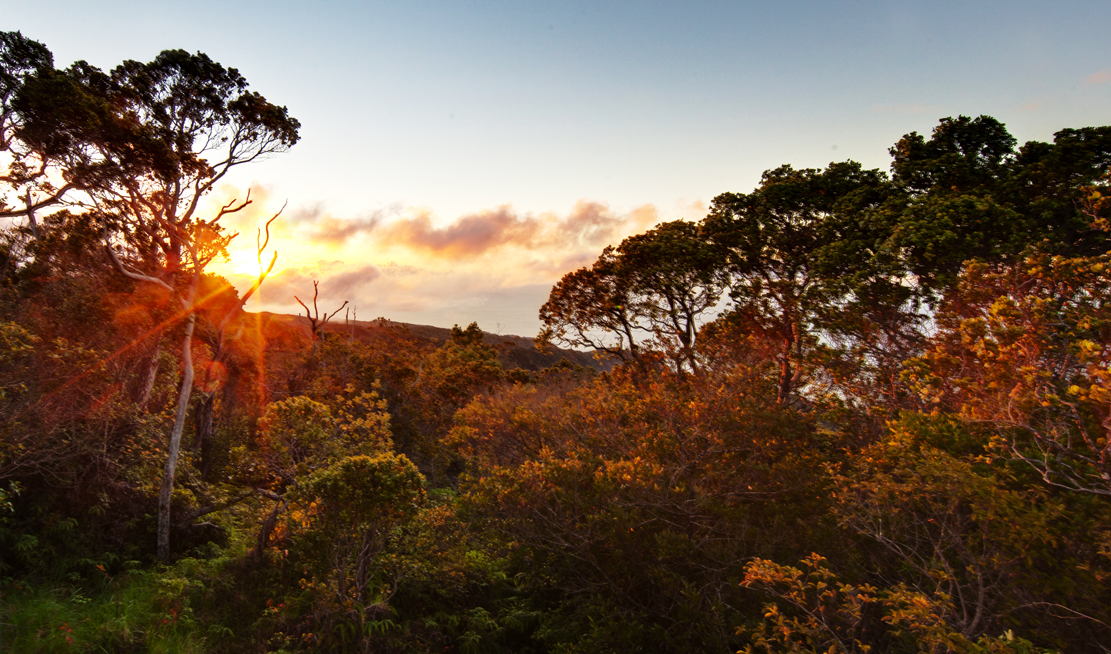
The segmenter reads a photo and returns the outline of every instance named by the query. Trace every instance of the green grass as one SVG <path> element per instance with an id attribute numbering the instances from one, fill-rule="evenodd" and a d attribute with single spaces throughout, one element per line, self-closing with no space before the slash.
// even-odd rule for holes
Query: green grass
<path id="1" fill-rule="evenodd" d="M 199 630 L 186 603 L 168 593 L 162 576 L 152 573 L 131 573 L 91 591 L 86 585 L 36 588 L 25 582 L 6 582 L 0 597 L 0 653 L 38 654 L 86 652 L 137 652 L 189 654 L 210 651 L 211 639 Z"/>
<path id="2" fill-rule="evenodd" d="M 251 523 L 254 507 L 239 507 L 226 512 L 230 542 L 222 548 L 210 543 L 189 552 L 194 558 L 182 558 L 172 565 L 140 568 L 138 562 L 123 562 L 108 554 L 103 560 L 82 560 L 69 567 L 81 571 L 64 580 L 38 577 L 0 579 L 0 654 L 99 653 L 183 653 L 238 652 L 251 648 L 260 630 L 268 626 L 259 622 L 267 599 L 275 596 L 273 571 L 267 566 L 245 566 L 242 560 L 254 533 L 236 528 L 242 522 Z"/>

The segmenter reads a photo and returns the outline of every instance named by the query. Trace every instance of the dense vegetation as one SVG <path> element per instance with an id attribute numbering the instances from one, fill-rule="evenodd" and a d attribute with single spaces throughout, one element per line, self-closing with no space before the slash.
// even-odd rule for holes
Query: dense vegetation
<path id="1" fill-rule="evenodd" d="M 1102 652 L 1111 648 L 1111 293 L 1107 185 L 1111 159 L 1111 128 L 1064 129 L 1049 143 L 1018 143 L 990 117 L 943 119 L 929 137 L 911 133 L 893 146 L 891 174 L 843 161 L 822 169 L 774 168 L 752 192 L 721 194 L 701 222 L 669 222 L 606 249 L 594 265 L 564 276 L 541 311 L 540 344 L 592 348 L 618 365 L 607 371 L 565 363 L 534 371 L 506 366 L 475 324 L 436 342 L 380 320 L 367 338 L 337 324 L 296 331 L 242 310 L 245 297 L 205 269 L 232 239 L 218 221 L 244 203 L 201 217 L 197 202 L 230 168 L 294 146 L 299 124 L 206 56 L 168 50 L 151 63 L 127 62 L 107 74 L 83 62 L 57 71 L 46 48 L 15 33 L 0 33 L 0 218 L 9 219 L 0 237 L 0 649 L 22 652 L 462 651 L 467 652 Z M 259 287 L 267 277 L 267 244 L 259 233 Z"/>

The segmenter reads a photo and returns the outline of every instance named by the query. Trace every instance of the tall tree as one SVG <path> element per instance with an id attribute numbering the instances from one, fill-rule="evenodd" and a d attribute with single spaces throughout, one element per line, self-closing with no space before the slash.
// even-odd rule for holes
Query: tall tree
<path id="1" fill-rule="evenodd" d="M 717 305 L 725 287 L 721 252 L 702 233 L 697 224 L 679 220 L 662 224 L 647 232 L 627 238 L 616 248 L 607 247 L 594 265 L 568 274 L 554 287 L 547 303 L 541 308 L 540 317 L 544 326 L 538 340 L 543 343 L 552 341 L 572 346 L 586 346 L 621 359 L 636 358 L 645 347 L 654 346 L 667 354 L 677 368 L 696 367 L 694 349 L 697 334 L 708 313 Z"/>
<path id="2" fill-rule="evenodd" d="M 639 350 L 637 325 L 629 307 L 630 299 L 630 282 L 614 248 L 610 246 L 605 248 L 597 261 L 592 265 L 567 274 L 553 287 L 548 300 L 540 309 L 540 317 L 543 327 L 537 339 L 539 344 L 559 343 L 572 347 L 587 347 L 622 360 L 637 356 Z"/>
<path id="3" fill-rule="evenodd" d="M 99 171 L 94 183 L 85 183 L 84 202 L 101 217 L 111 259 L 120 274 L 135 281 L 159 287 L 172 295 L 180 309 L 182 382 L 159 501 L 158 556 L 165 561 L 169 556 L 170 500 L 180 443 L 193 384 L 192 344 L 200 279 L 208 263 L 226 253 L 226 246 L 236 235 L 227 233 L 219 222 L 227 215 L 243 209 L 251 200 L 233 201 L 205 219 L 200 213 L 202 198 L 233 168 L 288 149 L 298 140 L 299 123 L 283 108 L 248 90 L 247 81 L 234 69 L 224 67 L 204 55 L 171 49 L 148 63 L 127 60 L 108 75 L 82 61 L 67 71 L 63 80 L 71 95 L 28 93 L 26 100 L 24 132 L 42 135 L 40 142 L 63 138 L 80 142 L 81 148 L 72 148 L 68 164 L 76 170 L 94 163 Z M 96 97 L 113 110 L 107 127 L 82 123 L 69 133 L 65 100 L 79 94 Z"/>
<path id="4" fill-rule="evenodd" d="M 724 319 L 737 323 L 741 330 L 778 346 L 776 357 L 779 367 L 778 402 L 788 402 L 801 383 L 803 362 L 816 344 L 816 332 L 845 309 L 868 288 L 870 293 L 899 292 L 899 286 L 890 282 L 897 276 L 884 257 L 885 225 L 873 223 L 871 211 L 881 206 L 890 192 L 889 183 L 881 171 L 864 169 L 856 162 L 833 163 L 825 170 L 809 169 L 797 170 L 787 165 L 764 173 L 761 186 L 750 194 L 726 193 L 715 198 L 703 225 L 710 238 L 726 251 L 734 306 Z"/>
<path id="5" fill-rule="evenodd" d="M 48 153 L 21 138 L 22 117 L 16 106 L 16 99 L 29 78 L 53 72 L 53 56 L 45 46 L 23 36 L 18 32 L 0 32 L 0 154 L 4 155 L 4 168 L 0 173 L 0 217 L 27 216 L 32 230 L 37 232 L 36 211 L 57 203 L 68 188 L 68 183 L 59 188 L 53 187 L 48 178 L 51 161 Z"/>
<path id="6" fill-rule="evenodd" d="M 1016 141 L 1001 122 L 988 116 L 970 118 L 962 115 L 957 118 L 942 118 L 929 140 L 915 132 L 906 135 L 889 150 L 894 160 L 892 166 L 895 181 L 913 193 L 962 194 L 994 191 L 1007 176 L 1015 156 Z"/>
<path id="7" fill-rule="evenodd" d="M 893 181 L 904 194 L 901 205 L 894 211 L 891 247 L 898 250 L 921 287 L 937 296 L 954 284 L 963 264 L 971 258 L 994 263 L 1019 256 L 1031 244 L 1065 255 L 1096 254 L 1107 250 L 1107 234 L 1092 227 L 1080 208 L 1085 188 L 1099 180 L 1111 164 L 1111 127 L 1065 129 L 1055 134 L 1053 143 L 1029 142 L 1019 148 L 1003 124 L 989 116 L 943 118 L 928 139 L 912 131 L 891 148 Z"/>
<path id="8" fill-rule="evenodd" d="M 661 224 L 647 233 L 632 236 L 622 241 L 617 250 L 631 280 L 632 304 L 635 313 L 645 327 L 654 337 L 656 343 L 675 363 L 677 370 L 687 366 L 693 371 L 697 366 L 694 348 L 697 334 L 706 317 L 717 305 L 726 287 L 725 262 L 721 251 L 706 237 L 698 224 L 679 220 Z"/>

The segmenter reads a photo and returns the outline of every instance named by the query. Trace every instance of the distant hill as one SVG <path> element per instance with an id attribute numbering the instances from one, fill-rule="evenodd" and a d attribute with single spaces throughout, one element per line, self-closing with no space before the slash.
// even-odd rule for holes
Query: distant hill
<path id="1" fill-rule="evenodd" d="M 552 347 L 551 353 L 543 353 L 536 348 L 531 338 L 512 335 L 501 335 L 484 332 L 485 342 L 497 350 L 499 360 L 505 369 L 518 368 L 531 371 L 538 371 L 556 364 L 566 358 L 570 363 L 603 371 L 612 369 L 615 362 L 611 360 L 599 360 L 590 352 Z M 328 333 L 345 334 L 362 343 L 369 344 L 384 336 L 387 330 L 406 329 L 417 340 L 432 345 L 449 340 L 451 332 L 449 328 L 403 323 L 381 319 L 371 321 L 329 322 L 324 328 Z M 308 320 L 302 316 L 261 312 L 256 315 L 258 323 L 268 342 L 276 343 L 310 339 L 310 328 Z"/>

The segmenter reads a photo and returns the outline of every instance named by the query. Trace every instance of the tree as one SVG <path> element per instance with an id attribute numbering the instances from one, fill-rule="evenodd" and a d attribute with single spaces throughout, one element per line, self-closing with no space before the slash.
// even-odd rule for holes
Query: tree
<path id="1" fill-rule="evenodd" d="M 1016 141 L 1008 132 L 1002 123 L 988 116 L 970 118 L 962 115 L 957 118 L 942 118 L 928 141 L 916 132 L 906 135 L 889 150 L 893 158 L 892 170 L 895 181 L 915 195 L 930 193 L 947 194 L 992 193 L 1006 177 L 1015 156 Z"/>
<path id="2" fill-rule="evenodd" d="M 555 342 L 571 347 L 587 347 L 622 360 L 637 356 L 639 349 L 636 338 L 638 326 L 630 309 L 630 282 L 613 247 L 606 247 L 597 261 L 589 268 L 585 267 L 566 275 L 553 287 L 548 300 L 540 309 L 540 317 L 543 327 L 537 341 L 541 346 Z"/>
<path id="3" fill-rule="evenodd" d="M 0 153 L 6 157 L 6 168 L 0 176 L 0 218 L 26 216 L 34 233 L 38 231 L 36 212 L 59 202 L 62 196 L 71 186 L 67 183 L 58 189 L 47 179 L 52 161 L 50 153 L 20 138 L 23 119 L 14 102 L 29 78 L 53 72 L 53 56 L 44 45 L 24 37 L 18 32 L 0 32 Z M 12 196 L 21 206 L 9 204 Z M 45 198 L 37 198 L 36 194 L 45 194 Z"/>
<path id="4" fill-rule="evenodd" d="M 384 452 L 371 456 L 362 455 L 347 457 L 310 475 L 292 494 L 297 510 L 289 515 L 287 527 L 292 533 L 294 557 L 304 564 L 308 579 L 303 580 L 304 587 L 313 594 L 314 608 L 310 630 L 326 644 L 333 633 L 341 630 L 344 623 L 354 623 L 358 641 L 369 635 L 365 625 L 398 589 L 387 580 L 376 579 L 378 571 L 373 564 L 385 548 L 396 527 L 415 518 L 425 501 L 424 480 L 413 464 L 403 455 Z"/>
<path id="5" fill-rule="evenodd" d="M 707 239 L 697 224 L 684 221 L 664 223 L 645 233 L 627 238 L 618 246 L 618 252 L 631 280 L 632 305 L 636 314 L 654 337 L 656 343 L 674 362 L 677 369 L 688 367 L 694 371 L 697 367 L 695 349 L 697 334 L 707 314 L 716 307 L 726 286 L 723 253 Z"/>
<path id="6" fill-rule="evenodd" d="M 1002 123 L 988 116 L 943 118 L 928 139 L 912 131 L 891 148 L 893 181 L 904 195 L 903 206 L 894 211 L 891 247 L 898 251 L 920 286 L 939 294 L 953 284 L 964 262 L 973 259 L 992 262 L 1018 257 L 1027 247 L 1047 241 L 1044 250 L 1065 255 L 1097 254 L 1107 250 L 1106 234 L 1092 227 L 1080 208 L 1085 188 L 1096 182 L 1111 166 L 1111 127 L 1064 129 L 1054 135 L 1054 143 L 1028 142 L 1016 151 L 1016 142 Z"/>
<path id="7" fill-rule="evenodd" d="M 471 464 L 461 484 L 469 514 L 503 537 L 522 567 L 517 583 L 544 598 L 556 597 L 574 611 L 552 610 L 547 630 L 597 651 L 724 651 L 732 646 L 732 627 L 744 601 L 736 587 L 749 557 L 799 552 L 798 541 L 822 526 L 816 516 L 826 513 L 818 457 L 822 449 L 807 418 L 774 402 L 774 387 L 759 375 L 740 367 L 726 375 L 710 367 L 687 375 L 659 365 L 643 369 L 623 367 L 585 382 L 554 374 L 540 384 L 508 387 L 475 400 L 458 413 L 449 440 Z"/>
<path id="8" fill-rule="evenodd" d="M 120 274 L 136 282 L 159 287 L 172 295 L 180 308 L 182 382 L 159 503 L 158 554 L 165 561 L 169 556 L 170 500 L 179 448 L 193 383 L 192 344 L 200 279 L 208 263 L 222 254 L 235 234 L 227 234 L 219 223 L 224 216 L 246 208 L 251 199 L 227 204 L 208 219 L 199 217 L 200 201 L 233 167 L 284 151 L 297 142 L 299 125 L 283 108 L 267 102 L 261 95 L 247 90 L 247 82 L 236 70 L 223 67 L 202 54 L 176 50 L 163 52 L 150 64 L 127 60 L 108 75 L 80 61 L 62 78 L 71 92 L 95 96 L 112 109 L 112 130 L 77 129 L 66 134 L 65 108 L 58 96 L 40 93 L 27 95 L 24 133 L 41 135 L 39 143 L 60 138 L 79 141 L 81 148 L 73 148 L 66 165 L 75 170 L 85 169 L 94 158 L 100 170 L 95 182 L 85 184 L 83 202 L 101 218 L 111 260 Z M 261 271 L 256 288 L 269 269 Z"/>
<path id="9" fill-rule="evenodd" d="M 835 514 L 844 526 L 869 539 L 876 546 L 867 565 L 877 578 L 892 586 L 895 580 L 948 605 L 943 613 L 945 620 L 968 639 L 1001 630 L 1006 616 L 1027 598 L 1052 598 L 1039 568 L 1047 567 L 1054 556 L 1054 522 L 1064 514 L 1064 507 L 1040 488 L 1011 483 L 1005 467 L 993 470 L 966 456 L 955 456 L 929 443 L 949 439 L 956 442 L 974 440 L 950 421 L 909 414 L 884 440 L 870 446 L 848 461 L 846 473 L 835 475 Z"/>
<path id="10" fill-rule="evenodd" d="M 965 652 L 1003 654 L 1047 654 L 1051 651 L 1038 648 L 1010 630 L 997 638 L 984 634 L 973 640 L 965 637 L 948 621 L 953 609 L 947 597 L 935 596 L 901 585 L 890 588 L 879 588 L 866 584 L 853 584 L 840 581 L 837 575 L 826 567 L 824 557 L 814 553 L 800 561 L 804 569 L 781 565 L 768 560 L 756 559 L 746 565 L 744 587 L 763 591 L 777 600 L 764 606 L 763 619 L 756 628 L 739 628 L 738 632 L 747 634 L 752 643 L 738 652 L 749 654 L 758 651 L 789 654 L 820 652 L 862 654 L 873 651 Z"/>
<path id="11" fill-rule="evenodd" d="M 312 353 L 314 357 L 317 355 L 319 348 L 318 344 L 323 328 L 329 321 L 333 317 L 349 303 L 345 300 L 342 305 L 330 314 L 326 312 L 321 319 L 318 307 L 318 281 L 313 280 L 314 289 L 313 302 L 313 310 L 311 314 L 306 304 L 294 295 L 294 299 L 305 309 L 305 316 L 310 324 L 310 330 Z"/>
<path id="12" fill-rule="evenodd" d="M 621 359 L 636 358 L 644 347 L 650 345 L 667 353 L 677 367 L 694 369 L 697 365 L 694 349 L 698 331 L 708 312 L 715 308 L 724 289 L 721 253 L 702 234 L 697 224 L 684 221 L 664 223 L 645 233 L 626 238 L 617 248 L 607 247 L 594 265 L 566 275 L 553 289 L 548 302 L 541 308 L 540 317 L 544 327 L 538 339 L 541 343 L 556 342 L 571 346 L 586 346 Z"/>
<path id="13" fill-rule="evenodd" d="M 878 170 L 865 170 L 856 162 L 833 163 L 824 170 L 811 169 L 797 170 L 787 165 L 764 173 L 761 186 L 750 194 L 726 193 L 715 198 L 702 225 L 712 241 L 725 250 L 733 305 L 725 319 L 736 323 L 741 330 L 777 346 L 776 360 L 779 366 L 778 402 L 788 403 L 801 384 L 804 365 L 810 353 L 817 347 L 816 334 L 822 329 L 832 326 L 839 313 L 851 313 L 851 306 L 865 288 L 872 295 L 894 295 L 883 299 L 900 306 L 907 297 L 900 285 L 891 281 L 899 276 L 893 262 L 885 258 L 882 245 L 887 235 L 884 225 L 870 222 L 869 210 L 876 210 L 887 199 L 890 188 L 884 175 Z"/>
<path id="14" fill-rule="evenodd" d="M 1108 250 L 1107 231 L 1094 225 L 1086 210 L 1085 199 L 1093 185 L 1105 180 L 1111 165 L 1111 127 L 1090 127 L 1077 129 L 1065 129 L 1055 133 L 1053 143 L 1028 142 L 1020 148 L 1013 164 L 1013 172 L 1005 187 L 1009 202 L 1035 226 L 1035 231 L 1023 246 L 1047 239 L 1055 252 L 1067 256 L 1087 256 L 1100 254 Z"/>

